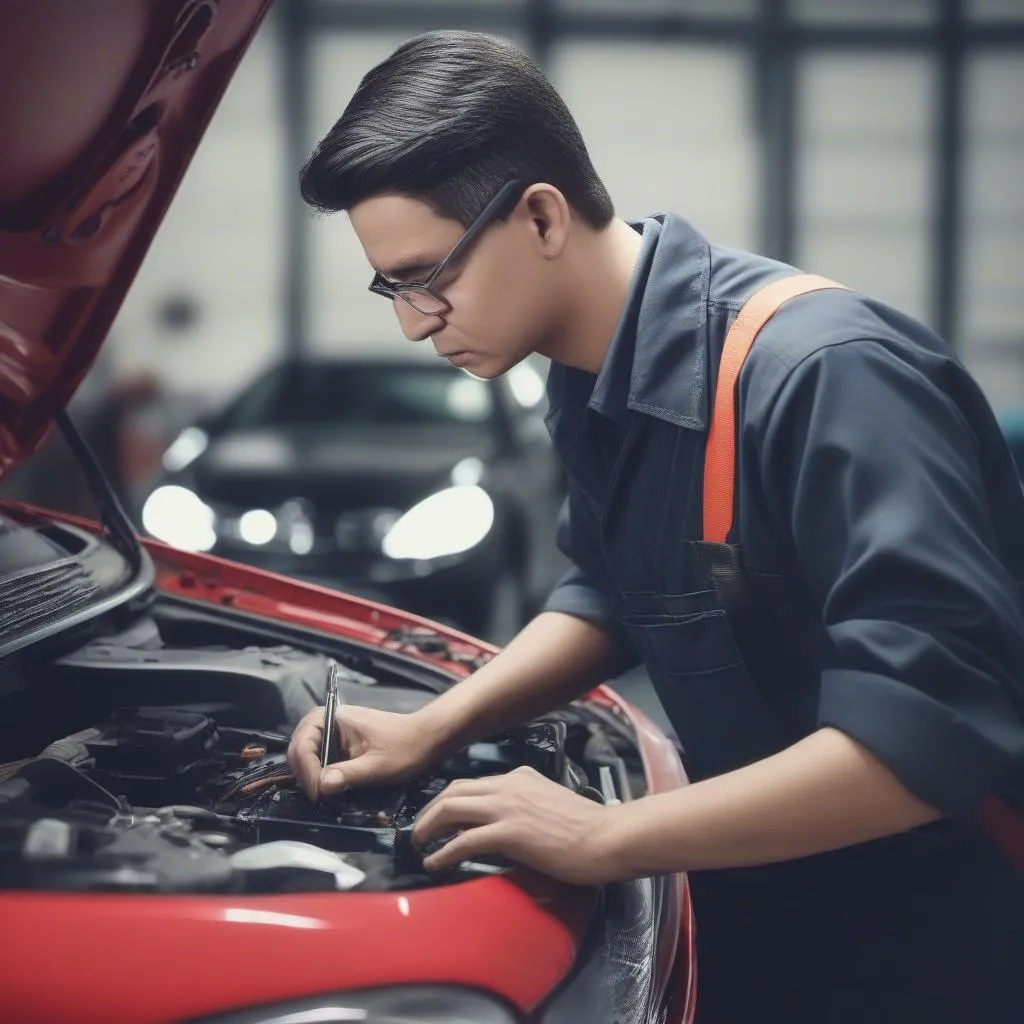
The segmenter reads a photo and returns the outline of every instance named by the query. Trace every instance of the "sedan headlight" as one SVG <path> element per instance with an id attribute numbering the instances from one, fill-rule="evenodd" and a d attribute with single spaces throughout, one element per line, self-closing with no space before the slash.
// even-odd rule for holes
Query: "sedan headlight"
<path id="1" fill-rule="evenodd" d="M 209 437 L 202 429 L 195 427 L 186 427 L 164 453 L 162 459 L 164 468 L 170 473 L 179 471 L 185 468 L 197 459 L 205 451 L 209 444 Z"/>
<path id="2" fill-rule="evenodd" d="M 391 528 L 382 541 L 382 552 L 391 559 L 428 560 L 461 553 L 470 550 L 485 538 L 493 525 L 495 510 L 490 496 L 479 486 L 467 485 L 450 487 L 427 497 L 404 514 Z"/>
<path id="3" fill-rule="evenodd" d="M 490 997 L 474 991 L 436 986 L 410 986 L 395 989 L 345 993 L 256 1010 L 252 1009 L 211 1018 L 206 1024 L 340 1024 L 357 1021 L 367 1024 L 516 1024 L 517 1019 L 512 1012 Z"/>
<path id="4" fill-rule="evenodd" d="M 189 489 L 175 485 L 166 485 L 156 489 L 145 502 L 142 512 L 143 526 L 150 535 L 174 547 L 189 551 L 210 551 L 216 543 L 214 511 Z"/>

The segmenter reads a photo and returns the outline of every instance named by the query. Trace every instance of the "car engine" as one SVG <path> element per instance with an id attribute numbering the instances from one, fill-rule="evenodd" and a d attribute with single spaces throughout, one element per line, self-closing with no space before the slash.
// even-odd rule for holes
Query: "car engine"
<path id="1" fill-rule="evenodd" d="M 508 867 L 499 861 L 468 863 L 446 874 L 428 874 L 409 839 L 418 812 L 453 780 L 503 773 L 524 765 L 600 801 L 600 766 L 614 773 L 619 792 L 630 785 L 622 754 L 629 758 L 627 737 L 617 737 L 618 752 L 597 712 L 576 706 L 460 750 L 421 777 L 396 787 L 356 790 L 311 803 L 294 778 L 285 755 L 291 729 L 307 710 L 321 703 L 332 664 L 338 676 L 340 702 L 409 711 L 431 699 L 431 694 L 378 680 L 322 654 L 287 646 L 192 649 L 168 646 L 153 620 L 117 638 L 96 640 L 48 665 L 43 675 L 54 710 L 39 707 L 24 721 L 44 719 L 56 733 L 37 754 L 0 763 L 0 888 L 88 891 L 205 893 L 220 892 L 271 893 L 337 889 L 390 890 L 450 884 Z M 25 743 L 7 715 L 3 751 Z M 181 627 L 164 622 L 163 634 Z"/>

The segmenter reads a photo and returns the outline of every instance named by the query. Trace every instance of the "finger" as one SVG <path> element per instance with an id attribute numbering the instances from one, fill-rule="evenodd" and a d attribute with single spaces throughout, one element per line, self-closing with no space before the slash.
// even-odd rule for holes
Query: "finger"
<path id="1" fill-rule="evenodd" d="M 494 807 L 494 801 L 478 796 L 452 796 L 435 805 L 430 811 L 421 812 L 413 829 L 412 840 L 414 848 L 421 849 L 432 840 L 460 829 L 492 823 L 497 817 Z"/>
<path id="2" fill-rule="evenodd" d="M 499 790 L 498 781 L 502 776 L 495 776 L 476 779 L 465 779 L 455 780 L 424 806 L 420 813 L 421 818 L 439 802 L 455 796 L 494 796 Z"/>
<path id="3" fill-rule="evenodd" d="M 286 753 L 287 760 L 293 764 L 297 756 L 297 744 L 305 734 L 309 722 L 316 709 L 313 709 L 304 716 L 296 726 L 292 733 Z"/>
<path id="4" fill-rule="evenodd" d="M 321 770 L 319 751 L 322 728 L 314 723 L 309 723 L 301 734 L 297 733 L 293 738 L 294 758 L 289 750 L 289 763 L 310 800 L 316 800 Z"/>
<path id="5" fill-rule="evenodd" d="M 293 731 L 292 738 L 303 735 L 310 725 L 321 725 L 324 712 L 324 706 L 319 706 L 311 709 L 302 717 Z"/>
<path id="6" fill-rule="evenodd" d="M 435 853 L 423 860 L 424 866 L 428 871 L 439 871 L 453 868 L 464 861 L 484 855 L 503 854 L 505 850 L 506 829 L 503 823 L 497 822 L 466 830 L 451 840 Z"/>
<path id="7" fill-rule="evenodd" d="M 363 755 L 352 759 L 333 763 L 322 770 L 319 775 L 318 786 L 321 795 L 328 796 L 353 788 L 369 785 L 379 780 L 381 773 L 381 762 L 379 757 Z"/>

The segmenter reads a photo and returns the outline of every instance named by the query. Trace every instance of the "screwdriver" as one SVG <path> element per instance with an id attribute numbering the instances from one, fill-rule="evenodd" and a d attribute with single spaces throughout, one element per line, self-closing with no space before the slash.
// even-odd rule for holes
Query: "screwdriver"
<path id="1" fill-rule="evenodd" d="M 330 763 L 332 743 L 335 730 L 335 718 L 337 706 L 338 688 L 338 665 L 337 661 L 331 661 L 327 685 L 322 737 L 320 752 L 320 764 L 323 769 Z"/>

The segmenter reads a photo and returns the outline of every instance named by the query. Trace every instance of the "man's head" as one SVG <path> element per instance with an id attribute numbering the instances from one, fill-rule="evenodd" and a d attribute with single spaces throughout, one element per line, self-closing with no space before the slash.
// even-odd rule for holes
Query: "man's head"
<path id="1" fill-rule="evenodd" d="M 305 201 L 321 211 L 346 211 L 375 271 L 374 291 L 395 296 L 394 285 L 429 282 L 428 289 L 399 289 L 394 304 L 403 330 L 412 339 L 431 337 L 441 354 L 467 353 L 454 361 L 483 377 L 500 375 L 532 351 L 544 351 L 565 312 L 564 294 L 574 236 L 602 231 L 614 218 L 612 203 L 592 165 L 574 119 L 539 67 L 509 42 L 479 33 L 433 32 L 411 39 L 365 76 L 340 119 L 320 143 L 302 173 L 301 190 Z M 458 250 L 432 280 L 431 275 L 461 240 Z"/>

